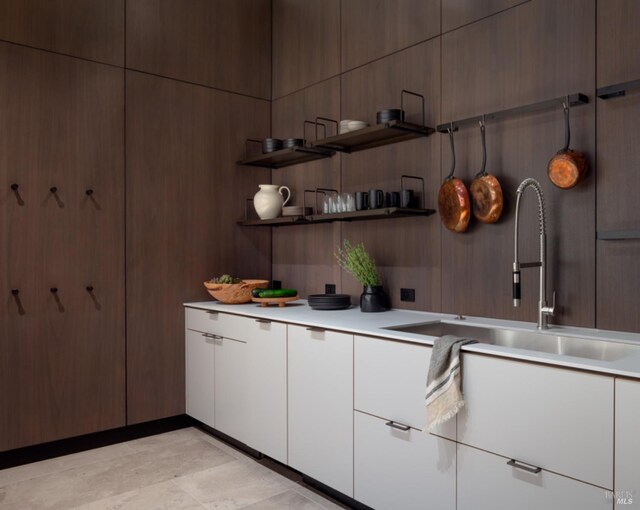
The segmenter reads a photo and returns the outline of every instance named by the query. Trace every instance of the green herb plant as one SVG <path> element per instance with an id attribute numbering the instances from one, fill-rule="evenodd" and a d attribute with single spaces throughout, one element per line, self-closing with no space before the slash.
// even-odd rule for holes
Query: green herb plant
<path id="1" fill-rule="evenodd" d="M 344 238 L 343 245 L 336 248 L 335 255 L 339 265 L 345 270 L 350 273 L 364 286 L 377 286 L 381 285 L 381 281 L 379 277 L 375 262 L 368 253 L 365 248 L 363 242 L 353 247 L 348 240 Z"/>

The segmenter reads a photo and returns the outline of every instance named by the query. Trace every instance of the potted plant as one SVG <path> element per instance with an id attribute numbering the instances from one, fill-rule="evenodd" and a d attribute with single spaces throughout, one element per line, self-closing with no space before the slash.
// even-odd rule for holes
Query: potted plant
<path id="1" fill-rule="evenodd" d="M 383 290 L 383 287 L 374 261 L 366 250 L 363 243 L 352 246 L 348 240 L 344 238 L 343 245 L 336 248 L 335 256 L 340 266 L 345 270 L 352 274 L 363 286 L 363 292 L 360 298 L 360 306 L 362 312 L 381 312 L 389 309 L 388 299 Z"/>

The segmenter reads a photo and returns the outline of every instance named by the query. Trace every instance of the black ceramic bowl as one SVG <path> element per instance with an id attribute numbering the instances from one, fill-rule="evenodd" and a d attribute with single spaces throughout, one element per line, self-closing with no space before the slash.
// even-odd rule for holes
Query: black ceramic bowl
<path id="1" fill-rule="evenodd" d="M 283 148 L 283 144 L 282 140 L 273 138 L 267 138 L 262 141 L 262 153 L 269 153 Z"/>
<path id="2" fill-rule="evenodd" d="M 298 146 L 303 146 L 304 144 L 304 140 L 299 138 L 288 138 L 284 140 L 283 141 L 283 147 L 286 148 L 290 148 Z"/>
<path id="3" fill-rule="evenodd" d="M 385 109 L 377 112 L 376 117 L 376 122 L 379 124 L 385 123 L 394 120 L 400 120 L 400 121 L 404 120 L 404 111 L 400 109 Z"/>

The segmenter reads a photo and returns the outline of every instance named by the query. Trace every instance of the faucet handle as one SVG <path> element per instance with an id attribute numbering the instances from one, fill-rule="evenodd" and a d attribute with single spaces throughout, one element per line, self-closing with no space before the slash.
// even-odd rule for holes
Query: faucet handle
<path id="1" fill-rule="evenodd" d="M 548 306 L 543 307 L 541 311 L 545 314 L 548 315 L 553 316 L 555 312 L 556 302 L 556 291 L 553 291 L 552 296 L 552 304 L 550 307 Z"/>

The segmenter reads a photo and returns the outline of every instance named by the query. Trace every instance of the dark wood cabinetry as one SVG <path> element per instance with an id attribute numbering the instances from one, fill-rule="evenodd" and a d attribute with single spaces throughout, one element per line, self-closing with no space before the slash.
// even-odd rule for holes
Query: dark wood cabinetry
<path id="1" fill-rule="evenodd" d="M 0 362 L 2 382 L 0 451 L 125 425 L 124 252 L 124 221 L 123 70 L 0 42 L 0 68 L 11 71 L 0 75 L 0 103 L 5 105 L 0 121 L 0 244 L 3 263 L 0 267 Z M 18 184 L 18 190 L 11 190 L 10 184 Z"/>

